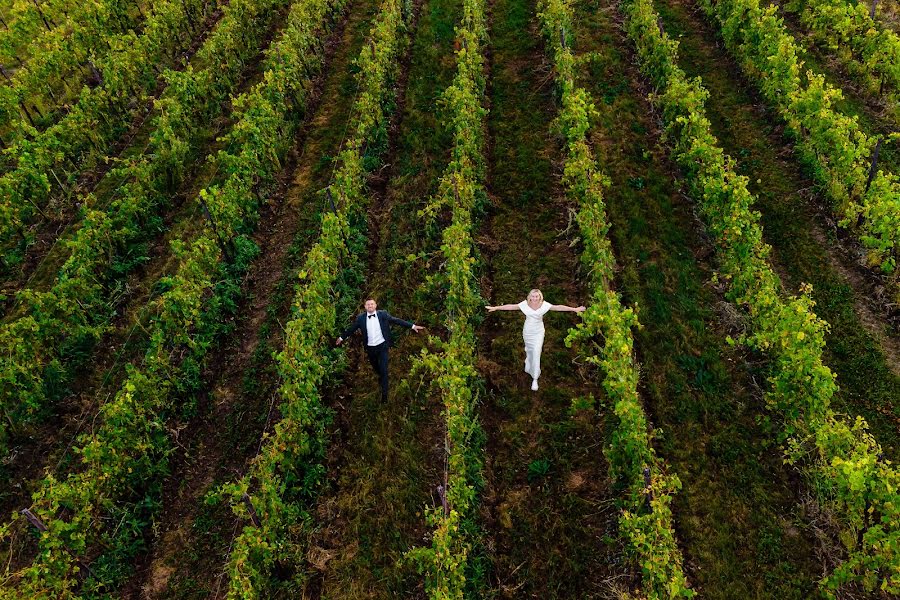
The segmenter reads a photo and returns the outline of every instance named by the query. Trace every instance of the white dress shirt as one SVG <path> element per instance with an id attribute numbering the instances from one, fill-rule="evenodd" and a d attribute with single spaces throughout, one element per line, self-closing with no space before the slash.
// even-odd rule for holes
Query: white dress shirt
<path id="1" fill-rule="evenodd" d="M 377 346 L 385 342 L 385 339 L 383 335 L 377 313 L 366 313 L 366 326 L 368 346 Z"/>

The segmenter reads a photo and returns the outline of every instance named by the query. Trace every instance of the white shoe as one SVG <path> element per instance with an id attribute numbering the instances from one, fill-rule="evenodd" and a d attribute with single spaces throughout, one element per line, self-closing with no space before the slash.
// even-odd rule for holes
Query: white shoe
<path id="1" fill-rule="evenodd" d="M 537 391 L 538 389 L 538 380 L 534 378 L 531 387 L 531 388 L 533 391 Z"/>

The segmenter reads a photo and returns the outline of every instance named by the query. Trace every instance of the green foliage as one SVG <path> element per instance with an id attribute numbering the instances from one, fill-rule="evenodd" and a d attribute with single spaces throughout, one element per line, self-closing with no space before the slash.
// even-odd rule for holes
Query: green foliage
<path id="1" fill-rule="evenodd" d="M 26 243 L 29 235 L 27 227 L 35 219 L 38 207 L 45 205 L 53 193 L 62 198 L 71 195 L 71 188 L 81 172 L 103 156 L 110 143 L 128 129 L 135 106 L 142 106 L 158 85 L 158 65 L 174 62 L 190 45 L 202 22 L 216 7 L 214 0 L 168 0 L 153 4 L 139 35 L 129 28 L 116 35 L 102 37 L 107 52 L 89 56 L 103 82 L 95 88 L 84 86 L 65 115 L 47 129 L 38 132 L 29 126 L 13 140 L 7 140 L 5 155 L 14 167 L 0 177 L 0 247 L 4 248 L 3 263 L 8 269 L 21 259 L 21 247 L 14 247 L 15 237 Z M 15 93 L 9 87 L 0 94 Z M 18 114 L 18 104 L 9 108 Z M 67 56 L 65 47 L 60 47 L 63 56 Z M 80 3 L 90 7 L 94 3 Z"/>
<path id="2" fill-rule="evenodd" d="M 870 10 L 866 3 L 849 0 L 799 0 L 800 17 L 816 41 L 840 61 L 854 78 L 870 93 L 882 99 L 895 120 L 900 118 L 900 52 L 900 35 L 870 16 Z"/>
<path id="3" fill-rule="evenodd" d="M 45 111 L 65 98 L 71 79 L 79 81 L 86 65 L 104 57 L 111 45 L 106 45 L 105 40 L 122 35 L 140 23 L 141 12 L 133 0 L 101 0 L 93 2 L 80 2 L 73 5 L 58 25 L 34 39 L 29 48 L 30 59 L 17 69 L 4 87 L 0 88 L 0 131 L 4 132 L 7 144 L 37 133 L 25 112 L 25 105 L 42 106 Z M 36 119 L 35 111 L 30 111 L 31 118 Z M 33 125 L 41 126 L 39 118 Z"/>
<path id="4" fill-rule="evenodd" d="M 13 0 L 4 4 L 3 14 L 5 26 L 0 33 L 0 64 L 8 65 L 19 62 L 24 63 L 44 41 L 59 29 L 73 26 L 71 12 L 80 17 L 85 11 L 84 3 L 77 0 L 48 0 L 44 2 L 36 3 L 26 0 Z"/>
<path id="5" fill-rule="evenodd" d="M 97 339 L 106 331 L 113 313 L 109 297 L 115 282 L 112 276 L 124 265 L 118 259 L 151 234 L 157 213 L 170 202 L 172 188 L 181 178 L 197 143 L 202 124 L 220 114 L 227 98 L 236 86 L 247 60 L 259 49 L 269 21 L 285 0 L 234 0 L 217 27 L 197 54 L 209 68 L 167 74 L 171 85 L 157 103 L 158 111 L 147 154 L 117 169 L 115 176 L 125 180 L 112 204 L 103 212 L 90 207 L 95 203 L 89 199 L 82 224 L 73 237 L 65 242 L 70 253 L 50 291 L 36 292 L 26 288 L 18 293 L 23 315 L 0 327 L 0 351 L 13 359 L 0 364 L 0 407 L 17 425 L 39 415 L 49 398 L 41 383 L 45 370 L 68 359 L 60 351 L 74 340 Z M 252 111 L 246 111 L 254 120 L 236 124 L 232 137 L 241 142 L 241 128 L 262 126 Z M 284 93 L 273 86 L 271 102 L 282 102 Z M 6 422 L 0 428 L 0 454 L 7 452 L 3 444 Z M 234 170 L 226 154 L 216 158 L 228 166 L 227 175 Z M 321 60 L 314 56 L 305 58 L 313 68 Z M 248 151 L 267 156 L 266 151 L 248 147 Z M 260 171 L 250 183 L 271 174 Z M 269 142 L 279 134 L 269 126 Z M 240 160 L 250 160 L 250 154 Z"/>
<path id="6" fill-rule="evenodd" d="M 359 232 L 365 225 L 367 152 L 386 135 L 394 83 L 398 75 L 399 61 L 409 42 L 407 28 L 410 12 L 402 0 L 386 0 L 373 24 L 369 43 L 365 44 L 357 61 L 358 94 L 351 112 L 350 135 L 337 159 L 334 181 L 329 188 L 338 210 L 324 214 L 320 238 L 308 253 L 299 275 L 291 320 L 286 324 L 284 349 L 275 356 L 282 382 L 279 392 L 281 419 L 267 436 L 261 451 L 242 480 L 225 485 L 207 498 L 210 503 L 230 497 L 235 514 L 245 520 L 249 515 L 243 499 L 247 493 L 261 524 L 247 523 L 233 544 L 227 567 L 229 581 L 228 598 L 252 599 L 268 597 L 272 582 L 271 575 L 275 565 L 296 565 L 291 571 L 302 580 L 305 546 L 296 533 L 309 518 L 306 509 L 325 475 L 324 458 L 328 412 L 319 394 L 323 384 L 344 366 L 342 354 L 330 349 L 339 314 L 359 286 L 359 256 L 366 246 Z M 325 2 L 309 2 L 309 10 L 325 10 Z M 297 32 L 304 20 L 296 19 Z"/>
<path id="7" fill-rule="evenodd" d="M 636 43 L 642 68 L 660 92 L 651 98 L 662 111 L 666 134 L 674 149 L 674 157 L 684 170 L 703 217 L 716 244 L 720 269 L 719 279 L 727 285 L 729 298 L 748 313 L 750 328 L 740 341 L 768 355 L 772 363 L 766 400 L 770 409 L 781 417 L 784 437 L 787 442 L 786 461 L 802 468 L 820 504 L 837 518 L 847 556 L 820 584 L 825 595 L 834 595 L 847 583 L 861 584 L 868 592 L 878 589 L 895 594 L 900 592 L 900 508 L 897 502 L 898 474 L 889 461 L 880 459 L 881 451 L 861 417 L 851 425 L 835 414 L 829 405 L 837 387 L 834 375 L 821 361 L 827 324 L 815 315 L 808 285 L 798 297 L 784 297 L 780 282 L 768 262 L 770 247 L 763 242 L 759 214 L 752 210 L 754 199 L 747 189 L 747 178 L 735 174 L 733 161 L 718 146 L 705 113 L 707 93 L 698 80 L 689 80 L 676 63 L 676 44 L 657 28 L 658 16 L 649 0 L 631 0 L 625 4 L 628 33 Z M 766 85 L 798 87 L 795 68 L 779 71 L 782 80 Z M 742 23 L 736 18 L 724 18 L 727 39 Z M 778 24 L 770 14 L 756 23 Z M 781 44 L 785 56 L 792 56 L 791 46 Z M 770 60 L 779 61 L 770 47 Z"/>
<path id="8" fill-rule="evenodd" d="M 877 139 L 865 135 L 855 117 L 849 117 L 834 108 L 842 92 L 826 83 L 823 77 L 810 72 L 803 74 L 803 62 L 798 57 L 798 46 L 778 16 L 777 6 L 762 8 L 758 0 L 703 0 L 701 4 L 708 14 L 719 21 L 724 41 L 751 77 L 757 82 L 764 97 L 774 105 L 794 138 L 801 158 L 809 167 L 816 181 L 831 200 L 843 226 L 856 228 L 863 244 L 869 251 L 869 261 L 897 279 L 895 272 L 900 242 L 900 180 L 896 175 L 879 170 L 867 191 L 868 170 Z M 895 63 L 881 63 L 895 71 L 898 67 Z M 897 52 L 885 47 L 886 52 Z"/>
<path id="9" fill-rule="evenodd" d="M 38 555 L 18 576 L 21 584 L 7 595 L 14 598 L 56 598 L 89 597 L 121 577 L 126 560 L 142 548 L 143 534 L 157 506 L 171 448 L 165 422 L 176 411 L 184 410 L 175 399 L 187 397 L 198 387 L 202 361 L 216 340 L 230 328 L 225 317 L 235 311 L 241 278 L 259 251 L 249 239 L 234 232 L 252 229 L 257 218 L 256 208 L 262 192 L 274 183 L 275 175 L 303 114 L 311 80 L 320 68 L 324 40 L 333 23 L 333 12 L 343 7 L 340 2 L 305 0 L 293 6 L 285 32 L 269 54 L 262 81 L 235 101 L 236 125 L 224 139 L 226 148 L 215 159 L 226 178 L 211 215 L 218 221 L 215 231 L 209 219 L 201 235 L 189 245 L 178 241 L 172 246 L 179 263 L 177 272 L 159 283 L 164 292 L 153 302 L 153 315 L 148 330 L 151 343 L 140 364 L 130 366 L 125 382 L 113 400 L 102 407 L 93 430 L 80 436 L 76 448 L 78 467 L 62 480 L 49 474 L 33 497 L 32 509 L 50 528 L 40 536 Z M 91 565 L 92 574 L 83 580 L 81 563 L 100 552 Z M 235 236 L 224 240 L 220 237 L 224 231 Z M 211 187 L 205 191 L 208 197 L 216 194 Z M 303 480 L 315 476 L 314 472 L 302 475 Z M 294 486 L 295 480 L 287 477 L 286 484 Z"/>
<path id="10" fill-rule="evenodd" d="M 545 458 L 537 459 L 529 463 L 527 469 L 527 478 L 530 483 L 533 483 L 549 474 L 551 468 L 551 464 L 549 460 Z"/>

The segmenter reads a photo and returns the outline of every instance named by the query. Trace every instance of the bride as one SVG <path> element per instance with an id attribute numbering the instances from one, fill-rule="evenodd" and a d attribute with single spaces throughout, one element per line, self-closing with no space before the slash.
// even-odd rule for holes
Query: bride
<path id="1" fill-rule="evenodd" d="M 544 337 L 543 315 L 550 311 L 581 313 L 587 309 L 583 306 L 573 307 L 562 305 L 553 305 L 543 300 L 543 295 L 539 289 L 532 289 L 525 300 L 517 304 L 507 304 L 496 306 L 487 306 L 488 313 L 498 310 L 508 311 L 521 310 L 525 315 L 525 321 L 523 329 L 523 337 L 526 351 L 525 370 L 533 379 L 531 390 L 538 390 L 538 379 L 541 373 L 540 364 L 540 358 Z"/>

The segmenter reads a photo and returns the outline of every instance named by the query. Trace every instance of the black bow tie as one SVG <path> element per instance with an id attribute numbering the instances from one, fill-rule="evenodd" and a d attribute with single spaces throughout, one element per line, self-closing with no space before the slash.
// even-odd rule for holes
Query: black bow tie
<path id="1" fill-rule="evenodd" d="M 377 315 L 373 314 L 371 314 L 367 316 L 369 317 L 367 318 L 373 318 Z"/>

